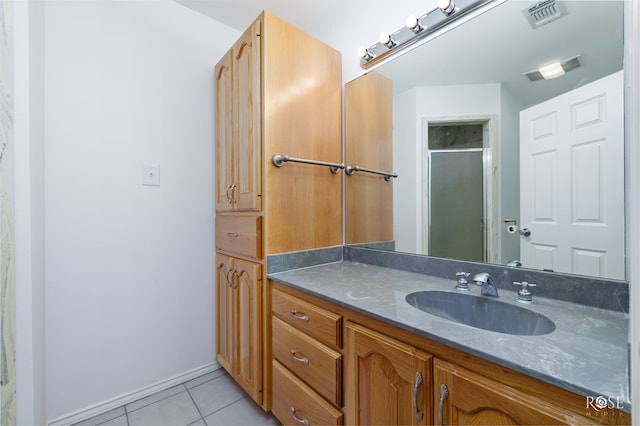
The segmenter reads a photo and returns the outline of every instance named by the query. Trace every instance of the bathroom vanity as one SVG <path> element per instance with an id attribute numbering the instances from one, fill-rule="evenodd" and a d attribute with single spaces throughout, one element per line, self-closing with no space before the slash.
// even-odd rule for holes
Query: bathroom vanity
<path id="1" fill-rule="evenodd" d="M 407 295 L 420 291 L 457 292 L 455 276 L 446 279 L 351 261 L 338 262 L 269 274 L 272 302 L 273 413 L 284 423 L 327 424 L 630 424 L 627 356 L 628 314 L 533 295 L 535 303 L 528 305 L 516 303 L 516 290 L 500 289 L 499 302 L 529 310 L 550 319 L 556 327 L 539 335 L 515 335 L 476 328 L 421 311 L 407 303 Z M 478 287 L 472 286 L 469 297 L 482 297 Z"/>

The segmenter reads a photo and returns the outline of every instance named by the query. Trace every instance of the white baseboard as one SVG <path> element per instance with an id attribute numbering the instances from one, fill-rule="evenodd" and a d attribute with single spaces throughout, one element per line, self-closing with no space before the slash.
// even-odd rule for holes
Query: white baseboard
<path id="1" fill-rule="evenodd" d="M 119 407 L 145 397 L 206 374 L 221 368 L 220 363 L 214 362 L 189 371 L 136 390 L 129 392 L 113 398 L 59 417 L 55 419 L 48 421 L 47 425 L 54 426 L 64 426 L 74 424 L 93 417 Z"/>

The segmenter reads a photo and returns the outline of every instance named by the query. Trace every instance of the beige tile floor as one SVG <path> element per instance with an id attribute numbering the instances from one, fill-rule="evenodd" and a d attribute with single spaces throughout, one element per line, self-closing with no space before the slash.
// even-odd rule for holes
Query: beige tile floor
<path id="1" fill-rule="evenodd" d="M 213 372 L 117 408 L 77 424 L 78 425 L 124 425 L 128 426 L 141 425 L 147 426 L 168 425 L 276 425 L 280 424 L 271 413 L 267 413 L 245 394 L 222 368 Z"/>

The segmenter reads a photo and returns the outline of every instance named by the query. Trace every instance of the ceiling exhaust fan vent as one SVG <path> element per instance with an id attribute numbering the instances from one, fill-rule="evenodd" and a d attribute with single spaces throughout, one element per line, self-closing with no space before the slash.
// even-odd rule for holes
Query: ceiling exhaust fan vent
<path id="1" fill-rule="evenodd" d="M 534 5 L 523 11 L 532 28 L 535 29 L 554 21 L 566 15 L 566 12 L 563 7 L 554 0 L 544 0 Z"/>

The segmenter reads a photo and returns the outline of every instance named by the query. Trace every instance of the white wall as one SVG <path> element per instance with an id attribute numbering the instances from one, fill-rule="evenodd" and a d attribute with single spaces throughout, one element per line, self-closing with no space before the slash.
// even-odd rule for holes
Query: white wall
<path id="1" fill-rule="evenodd" d="M 141 1 L 51 1 L 45 3 L 46 44 L 45 133 L 45 200 L 47 415 L 49 421 L 64 419 L 79 410 L 214 363 L 214 188 L 213 67 L 239 33 L 169 0 Z M 142 163 L 159 163 L 161 187 L 141 186 Z"/>

